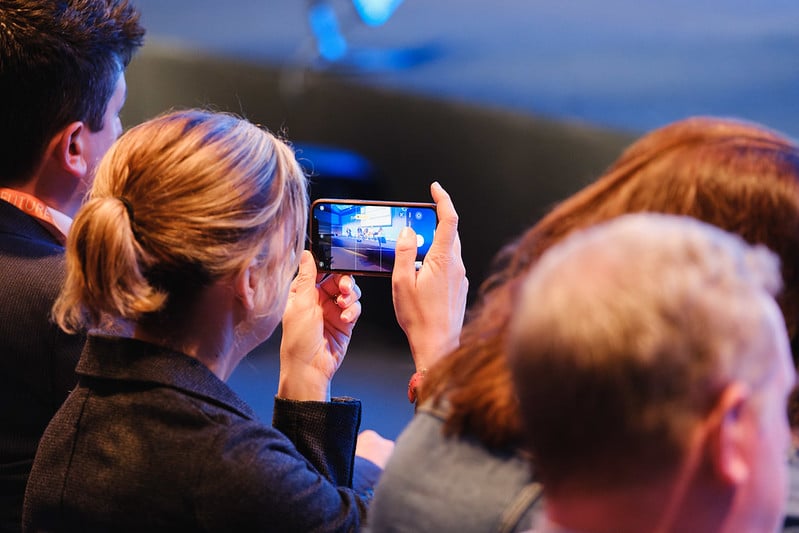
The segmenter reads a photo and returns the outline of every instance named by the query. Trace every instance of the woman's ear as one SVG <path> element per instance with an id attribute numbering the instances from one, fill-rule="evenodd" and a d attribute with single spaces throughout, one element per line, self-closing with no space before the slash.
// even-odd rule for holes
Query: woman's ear
<path id="1" fill-rule="evenodd" d="M 258 275 L 254 270 L 255 262 L 253 261 L 237 275 L 234 281 L 234 289 L 237 297 L 248 311 L 254 310 L 255 306 L 256 293 L 258 289 L 257 285 Z"/>

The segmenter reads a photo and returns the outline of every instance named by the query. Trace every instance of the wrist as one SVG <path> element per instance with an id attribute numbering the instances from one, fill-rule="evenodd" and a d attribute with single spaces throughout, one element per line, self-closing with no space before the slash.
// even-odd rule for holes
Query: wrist
<path id="1" fill-rule="evenodd" d="M 320 374 L 316 370 L 281 369 L 280 374 L 277 393 L 280 398 L 298 401 L 315 401 L 330 402 L 330 380 Z"/>
<path id="2" fill-rule="evenodd" d="M 425 370 L 432 367 L 435 363 L 455 350 L 459 345 L 459 338 L 444 340 L 437 342 L 415 343 L 410 343 L 411 352 L 414 362 L 417 371 Z"/>
<path id="3" fill-rule="evenodd" d="M 418 392 L 426 375 L 427 371 L 426 367 L 414 372 L 409 381 L 408 388 L 408 398 L 411 403 L 416 403 L 418 396 Z"/>

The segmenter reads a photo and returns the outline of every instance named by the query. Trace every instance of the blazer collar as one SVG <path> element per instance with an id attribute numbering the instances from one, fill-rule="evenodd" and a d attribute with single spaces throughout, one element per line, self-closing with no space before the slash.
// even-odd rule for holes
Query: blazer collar
<path id="1" fill-rule="evenodd" d="M 174 388 L 231 410 L 248 419 L 257 419 L 255 412 L 228 386 L 199 361 L 182 353 L 136 339 L 95 335 L 90 335 L 85 346 L 75 371 L 81 376 L 112 380 L 153 383 Z"/>
<path id="2" fill-rule="evenodd" d="M 57 246 L 63 251 L 63 246 L 54 235 L 34 218 L 7 202 L 0 200 L 0 233 L 4 233 L 18 236 L 37 241 L 43 241 Z"/>

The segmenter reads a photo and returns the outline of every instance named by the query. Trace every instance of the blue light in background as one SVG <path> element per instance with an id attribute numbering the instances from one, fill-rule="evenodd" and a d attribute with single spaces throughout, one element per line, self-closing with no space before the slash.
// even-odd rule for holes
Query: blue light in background
<path id="1" fill-rule="evenodd" d="M 341 59 L 347 53 L 347 43 L 340 30 L 336 14 L 330 5 L 324 2 L 318 2 L 310 6 L 308 14 L 309 23 L 317 41 L 317 46 L 320 56 L 326 60 L 332 62 Z"/>
<path id="2" fill-rule="evenodd" d="M 295 143 L 293 144 L 299 163 L 312 175 L 318 175 L 331 177 L 344 178 L 357 181 L 367 181 L 371 178 L 373 170 L 371 163 L 365 158 L 356 152 L 340 148 L 308 143 Z"/>
<path id="3" fill-rule="evenodd" d="M 353 0 L 356 9 L 365 24 L 372 26 L 378 26 L 384 24 L 391 16 L 403 0 Z"/>
<path id="4" fill-rule="evenodd" d="M 346 68 L 354 68 L 359 71 L 404 70 L 428 61 L 438 53 L 437 47 L 424 46 L 411 49 L 386 50 L 376 49 L 351 49 L 343 32 L 332 0 L 310 0 L 308 7 L 308 22 L 315 39 L 319 56 L 328 66 L 333 65 Z M 392 16 L 403 0 L 353 0 L 353 5 L 363 23 L 372 27 L 382 25 Z"/>

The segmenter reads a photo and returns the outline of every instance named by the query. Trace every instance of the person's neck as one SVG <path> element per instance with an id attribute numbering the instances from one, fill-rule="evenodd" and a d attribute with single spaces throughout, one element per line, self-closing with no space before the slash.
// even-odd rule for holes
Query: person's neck
<path id="1" fill-rule="evenodd" d="M 235 297 L 231 284 L 220 281 L 197 291 L 190 304 L 180 308 L 180 316 L 174 316 L 158 323 L 136 324 L 133 337 L 183 353 L 200 361 L 222 380 L 226 381 L 242 358 L 236 353 L 235 332 Z"/>
<path id="2" fill-rule="evenodd" d="M 49 206 L 74 219 L 86 193 L 86 181 L 80 177 L 66 170 L 50 155 L 51 147 L 45 155 L 39 167 L 24 184 L 20 184 L 26 189 L 19 189 L 34 196 Z"/>
<path id="3" fill-rule="evenodd" d="M 715 503 L 693 492 L 677 494 L 672 480 L 659 480 L 642 485 L 612 486 L 590 491 L 573 491 L 566 489 L 545 499 L 547 517 L 549 521 L 569 530 L 597 533 L 678 533 L 686 531 L 714 532 L 719 530 L 713 507 Z M 648 475 L 643 471 L 642 479 Z"/>
<path id="4" fill-rule="evenodd" d="M 74 218 L 82 202 L 83 194 L 74 189 L 70 191 L 61 190 L 43 182 L 38 182 L 30 193 L 50 207 L 66 215 L 70 218 Z"/>
<path id="5" fill-rule="evenodd" d="M 73 219 L 81 203 L 81 197 L 73 191 L 71 197 L 64 191 L 59 191 L 52 186 L 46 184 L 47 182 L 34 178 L 24 182 L 19 182 L 7 185 L 7 188 L 33 196 L 47 206 Z"/>

